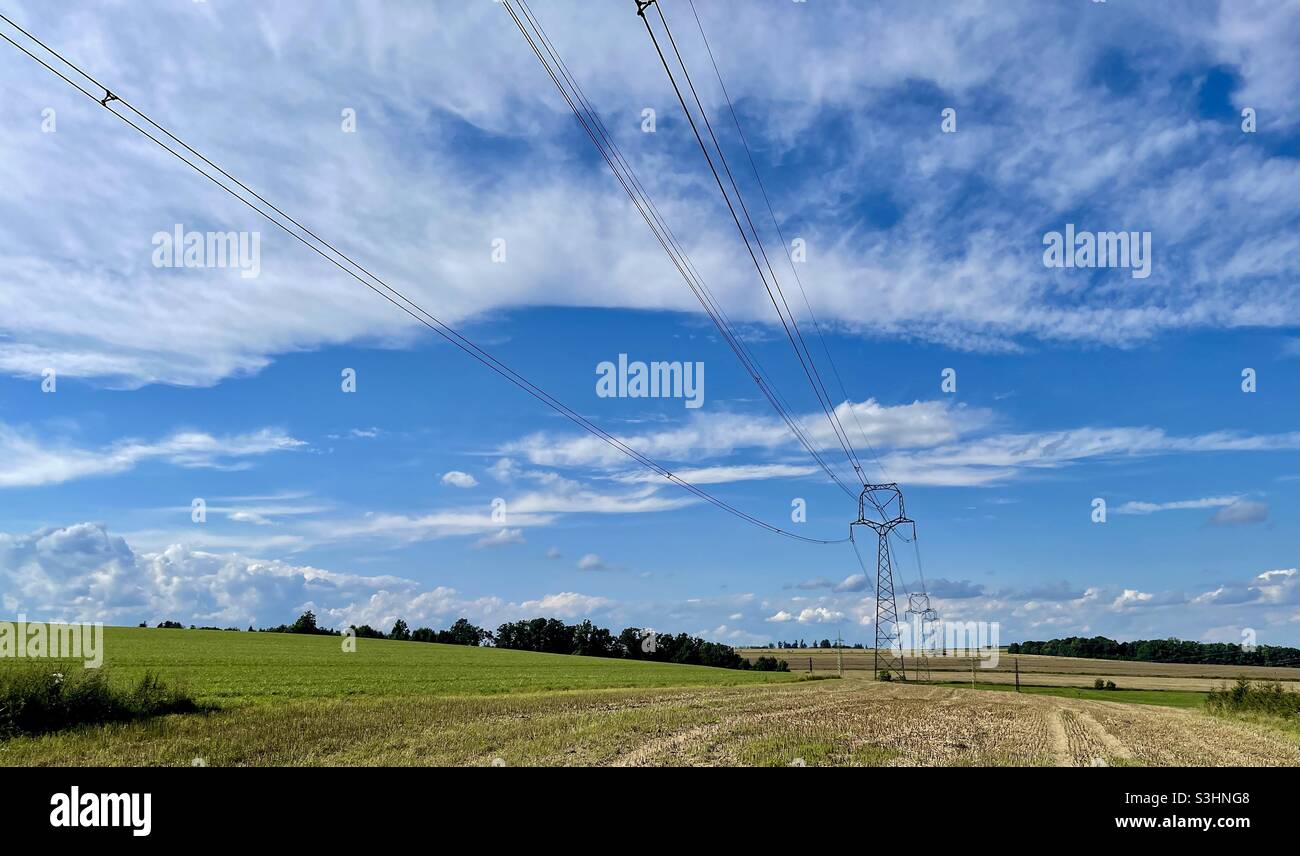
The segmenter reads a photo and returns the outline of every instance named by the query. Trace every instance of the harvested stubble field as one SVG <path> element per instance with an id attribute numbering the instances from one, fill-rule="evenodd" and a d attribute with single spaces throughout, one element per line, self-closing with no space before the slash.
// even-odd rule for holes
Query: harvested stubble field
<path id="1" fill-rule="evenodd" d="M 889 766 L 1154 764 L 1225 765 L 1300 765 L 1300 741 L 1265 724 L 1231 721 L 1196 711 L 1102 701 L 869 681 L 862 672 L 847 680 L 814 680 L 677 666 L 396 642 L 360 644 L 358 654 L 338 654 L 338 639 L 253 634 L 113 630 L 120 644 L 108 647 L 108 665 L 127 675 L 147 666 L 181 674 L 199 698 L 217 703 L 216 711 L 0 741 L 0 765 L 53 765 L 226 765 L 809 765 Z"/>
<path id="2" fill-rule="evenodd" d="M 10 764 L 189 765 L 198 757 L 207 765 L 775 765 L 906 766 L 977 765 L 1300 765 L 1300 743 L 1268 728 L 1170 708 L 921 686 L 830 680 L 761 687 L 616 690 L 477 697 L 361 697 L 251 705 L 204 715 L 169 716 L 152 722 L 96 728 L 39 738 L 14 739 L 0 746 L 0 762 Z"/>
<path id="3" fill-rule="evenodd" d="M 1288 689 L 1300 690 L 1300 668 L 1254 667 L 1102 660 L 1019 654 L 1020 681 L 1040 686 L 1091 687 L 1096 678 L 1115 681 L 1121 687 L 1130 689 L 1208 691 L 1243 676 L 1253 680 L 1281 681 Z M 762 654 L 787 660 L 793 673 L 806 675 L 810 658 L 814 675 L 834 675 L 837 671 L 836 652 L 832 649 L 748 649 L 740 652 L 751 659 Z M 938 682 L 961 682 L 971 680 L 970 657 L 928 657 L 931 680 Z M 1002 652 L 995 668 L 976 668 L 976 682 L 1010 684 L 1015 682 L 1015 656 Z M 843 656 L 845 673 L 870 673 L 873 667 L 872 650 L 846 649 Z M 907 658 L 908 678 L 915 676 L 915 660 Z"/>

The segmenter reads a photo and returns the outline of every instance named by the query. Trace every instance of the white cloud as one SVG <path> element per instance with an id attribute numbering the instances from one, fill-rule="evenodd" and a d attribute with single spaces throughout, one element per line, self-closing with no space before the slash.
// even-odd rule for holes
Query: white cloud
<path id="1" fill-rule="evenodd" d="M 526 613 L 564 618 L 572 618 L 588 615 L 610 607 L 613 602 L 606 598 L 571 592 L 563 592 L 547 595 L 537 600 L 524 601 L 518 607 Z"/>
<path id="2" fill-rule="evenodd" d="M 587 570 L 596 571 L 609 570 L 610 566 L 605 563 L 598 554 L 592 553 L 587 553 L 580 558 L 577 564 L 578 570 Z"/>
<path id="3" fill-rule="evenodd" d="M 243 522 L 261 526 L 269 525 L 273 522 L 261 514 L 253 511 L 246 511 L 242 510 L 230 512 L 227 516 L 230 520 L 236 522 Z"/>
<path id="4" fill-rule="evenodd" d="M 1300 449 L 1300 432 L 1256 435 L 1219 431 L 1187 436 L 1171 436 L 1162 429 L 1151 427 L 1117 427 L 1113 428 L 1085 428 L 1027 433 L 1001 434 L 915 452 L 894 452 L 883 457 L 883 464 L 891 477 L 902 483 L 933 485 L 976 485 L 1000 483 L 1026 471 L 1063 468 L 1084 461 L 1173 454 L 1224 451 L 1278 451 Z"/>
<path id="5" fill-rule="evenodd" d="M 483 548 L 526 543 L 521 528 L 510 529 L 502 528 L 496 532 L 479 539 L 474 546 L 478 548 Z"/>
<path id="6" fill-rule="evenodd" d="M 886 406 L 872 400 L 839 406 L 841 420 L 855 441 L 859 422 L 879 454 L 877 459 L 866 456 L 865 444 L 856 443 L 867 471 L 910 485 L 979 486 L 1003 483 L 1033 470 L 1059 469 L 1089 460 L 1226 451 L 1261 452 L 1300 450 L 1300 432 L 1255 435 L 1223 430 L 1179 437 L 1156 427 L 1080 428 L 1033 432 L 980 434 L 1000 424 L 998 416 L 990 410 L 934 401 L 916 401 L 908 405 Z M 620 438 L 649 457 L 664 461 L 695 461 L 742 452 L 798 453 L 798 443 L 779 417 L 714 411 L 690 416 L 685 425 Z M 545 466 L 609 468 L 626 466 L 626 456 L 591 435 L 535 433 L 506 446 L 506 451 Z M 681 469 L 682 477 L 699 476 L 704 484 L 766 478 L 801 477 L 812 473 L 810 466 L 758 463 Z M 798 417 L 823 451 L 833 447 L 832 429 L 822 413 Z M 661 479 L 638 472 L 627 472 L 614 477 L 621 481 L 653 483 Z M 1118 513 L 1140 514 L 1149 504 L 1134 502 L 1117 508 Z M 518 475 L 523 471 L 507 461 L 499 461 L 495 469 Z M 1187 502 L 1216 502 L 1219 497 Z"/>
<path id="7" fill-rule="evenodd" d="M 78 479 L 122 473 L 144 462 L 156 460 L 183 467 L 205 468 L 239 468 L 248 465 L 248 459 L 276 452 L 299 449 L 307 445 L 279 429 L 265 428 L 249 433 L 219 437 L 200 431 L 180 431 L 156 441 L 124 439 L 99 448 L 84 448 L 67 441 L 53 441 L 37 437 L 5 423 L 0 423 L 0 458 L 7 462 L 0 474 L 0 487 L 23 487 L 57 484 Z"/>
<path id="8" fill-rule="evenodd" d="M 471 488 L 478 485 L 478 481 L 472 475 L 459 471 L 453 470 L 444 474 L 440 479 L 443 484 L 461 488 Z"/>
<path id="9" fill-rule="evenodd" d="M 1152 602 L 1154 597 L 1151 593 L 1143 592 L 1133 589 L 1126 589 L 1112 602 L 1112 607 L 1118 609 L 1122 609 L 1145 604 Z"/>
<path id="10" fill-rule="evenodd" d="M 386 630 L 400 616 L 415 626 L 422 623 L 447 623 L 460 615 L 482 622 L 548 615 L 572 618 L 612 608 L 617 604 L 608 598 L 569 592 L 548 594 L 515 603 L 494 597 L 464 599 L 455 589 L 387 575 L 367 576 L 228 553 L 205 552 L 176 544 L 148 554 L 135 552 L 122 537 L 110 534 L 102 525 L 85 523 L 16 535 L 0 533 L 0 601 L 7 611 L 25 613 L 34 620 L 97 620 L 122 624 L 169 619 L 189 623 L 244 627 L 273 625 L 289 621 L 304 609 L 313 609 L 326 625 L 368 624 Z"/>
<path id="11" fill-rule="evenodd" d="M 1240 496 L 1221 496 L 1188 500 L 1184 500 L 1155 503 L 1151 502 L 1135 501 L 1126 502 L 1112 510 L 1113 514 L 1146 515 L 1161 511 L 1195 509 L 1214 508 L 1232 505 L 1239 500 Z"/>
<path id="12" fill-rule="evenodd" d="M 1103 342 L 1122 347 L 1169 329 L 1291 324 L 1296 260 L 1286 249 L 1295 200 L 1269 191 L 1296 184 L 1297 165 L 1263 147 L 1229 147 L 1218 125 L 1200 119 L 1167 93 L 1213 61 L 1231 62 L 1241 81 L 1234 101 L 1258 107 L 1263 127 L 1294 127 L 1294 4 L 1232 1 L 1171 17 L 1137 3 L 1080 21 L 1076 10 L 981 3 L 936 16 L 923 6 L 822 3 L 817 12 L 745 17 L 701 9 L 725 68 L 734 99 L 754 104 L 746 134 L 775 161 L 808 149 L 809 129 L 832 115 L 846 135 L 836 162 L 818 160 L 771 189 L 778 207 L 806 224 L 815 309 L 825 323 L 970 347 L 1016 349 L 1020 337 Z M 346 234 L 359 259 L 454 323 L 497 308 L 539 304 L 699 310 L 613 180 L 574 158 L 571 117 L 498 4 L 466 4 L 452 10 L 238 6 L 219 18 L 185 4 L 144 13 L 60 15 L 31 3 L 21 17 L 51 43 L 69 47 L 101 76 L 130 82 L 161 73 L 148 47 L 181 28 L 222 28 L 203 64 L 166 60 L 161 72 L 196 105 L 183 118 L 186 138 L 329 240 Z M 279 354 L 367 338 L 402 344 L 415 338 L 414 323 L 123 128 L 104 125 L 96 135 L 55 135 L 36 148 L 16 138 L 0 143 L 6 191 L 0 214 L 10 233 L 0 258 L 8 277 L 0 299 L 0 370 L 32 377 L 44 367 L 128 385 L 156 382 L 204 384 L 260 370 Z M 741 264 L 724 212 L 698 160 L 683 170 L 675 149 L 639 145 L 635 106 L 672 99 L 653 55 L 617 5 L 570 4 L 542 15 L 550 34 L 628 154 L 732 320 L 771 322 L 771 309 Z M 1045 276 L 1032 236 L 1087 201 L 1113 221 L 1153 228 L 1163 239 L 1157 272 L 1138 293 L 1075 289 L 1064 277 Z M 157 270 L 149 263 L 149 235 L 188 218 L 192 226 L 264 230 L 262 277 L 241 281 L 235 271 Z M 918 141 L 908 124 L 877 121 L 906 85 L 960 96 L 976 91 L 1005 107 L 1000 123 Z M 103 116 L 39 67 L 19 55 L 0 120 L 13 124 L 55 102 L 64 121 L 102 123 Z M 1160 63 L 1144 65 L 1145 86 L 1114 98 L 1138 122 L 1073 122 L 1095 102 L 1097 61 L 1147 50 L 1160 45 Z M 321 120 L 309 94 L 323 90 L 368 92 L 357 135 L 300 133 Z M 897 200 L 898 217 L 869 242 L 843 226 L 866 193 Z M 495 141 L 530 141 L 529 170 L 464 145 L 460 126 Z M 510 235 L 510 276 L 488 261 L 483 235 Z M 237 96 L 274 75 L 278 85 L 253 104 Z M 342 31 L 355 37 L 329 50 L 307 50 Z M 861 32 L 873 32 L 879 50 L 861 51 Z M 719 94 L 706 85 L 700 95 L 716 111 Z M 659 130 L 685 147 L 685 128 Z M 386 134 L 364 137 L 369 124 L 384 121 Z M 278 156 L 291 137 L 295 157 Z M 968 176 L 988 189 L 972 194 Z"/>
<path id="13" fill-rule="evenodd" d="M 619 438 L 652 459 L 671 461 L 690 461 L 748 450 L 767 451 L 783 449 L 796 442 L 786 424 L 779 417 L 717 410 L 692 414 L 684 425 Z M 954 440 L 993 421 L 991 411 L 936 401 L 916 401 L 910 404 L 889 406 L 871 400 L 839 404 L 835 410 L 855 440 L 865 433 L 875 448 L 924 447 Z M 535 433 L 505 446 L 504 453 L 522 456 L 537 466 L 620 467 L 627 464 L 626 455 L 592 435 Z M 776 464 L 760 466 L 719 466 L 689 470 L 709 483 L 806 474 L 806 467 Z M 838 442 L 824 413 L 796 416 L 804 432 L 822 449 L 838 448 Z M 643 481 L 644 475 L 636 473 L 626 478 Z"/>
<path id="14" fill-rule="evenodd" d="M 799 614 L 797 620 L 800 623 L 833 623 L 842 621 L 845 616 L 843 612 L 825 608 L 826 607 L 816 607 L 814 608 L 804 608 Z"/>

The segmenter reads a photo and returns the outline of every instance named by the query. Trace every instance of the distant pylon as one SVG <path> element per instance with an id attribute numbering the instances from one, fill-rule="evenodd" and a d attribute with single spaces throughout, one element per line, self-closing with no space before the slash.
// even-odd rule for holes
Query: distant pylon
<path id="1" fill-rule="evenodd" d="M 913 631 L 913 659 L 917 680 L 930 681 L 931 677 L 929 658 L 927 648 L 930 638 L 929 626 L 938 621 L 938 612 L 931 607 L 928 594 L 924 592 L 909 593 L 907 615 L 916 617 L 912 619 Z"/>
<path id="2" fill-rule="evenodd" d="M 870 527 L 877 535 L 877 561 L 875 638 L 873 668 L 876 679 L 886 672 L 906 681 L 906 672 L 895 596 L 889 540 L 890 533 L 896 526 L 915 523 L 906 517 L 902 493 L 896 483 L 865 485 L 859 497 L 859 518 L 851 524 L 850 533 L 852 538 L 853 526 L 862 525 Z"/>

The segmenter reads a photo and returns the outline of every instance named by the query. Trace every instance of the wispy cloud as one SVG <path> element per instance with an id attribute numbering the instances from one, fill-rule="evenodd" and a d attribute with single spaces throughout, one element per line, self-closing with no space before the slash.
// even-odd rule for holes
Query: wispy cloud
<path id="1" fill-rule="evenodd" d="M 249 459 L 273 453 L 303 448 L 306 444 L 279 429 L 267 428 L 245 434 L 217 436 L 197 431 L 180 431 L 155 441 L 125 439 L 97 448 L 80 447 L 69 442 L 50 441 L 0 422 L 0 457 L 7 462 L 0 474 L 0 487 L 21 487 L 57 484 L 83 478 L 112 475 L 125 472 L 144 462 L 161 461 L 175 466 L 197 468 L 236 468 L 247 466 Z"/>
<path id="2" fill-rule="evenodd" d="M 1240 496 L 1220 496 L 1195 499 L 1160 502 L 1128 501 L 1114 508 L 1111 513 L 1125 515 L 1146 515 L 1169 510 L 1180 510 L 1214 508 L 1229 506 L 1237 502 Z"/>

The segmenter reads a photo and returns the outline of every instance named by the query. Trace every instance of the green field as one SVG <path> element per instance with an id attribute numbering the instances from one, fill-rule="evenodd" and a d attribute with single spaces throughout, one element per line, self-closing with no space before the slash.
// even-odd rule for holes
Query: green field
<path id="1" fill-rule="evenodd" d="M 761 690 L 764 684 L 790 686 L 808 681 L 790 673 L 751 672 L 684 665 L 358 638 L 355 652 L 343 652 L 341 637 L 175 629 L 105 628 L 104 667 L 112 682 L 130 683 L 149 670 L 185 688 L 207 711 L 0 741 L 0 764 L 189 765 L 199 758 L 205 764 L 483 764 L 505 755 L 511 764 L 600 762 L 622 752 L 629 742 L 664 727 L 684 726 L 713 716 L 713 703 L 698 701 L 707 694 Z M 80 668 L 77 663 L 44 660 L 52 672 Z M 33 660 L 0 661 L 0 668 L 32 667 Z"/>
<path id="2" fill-rule="evenodd" d="M 799 680 L 788 673 L 748 672 L 653 662 L 579 657 L 497 649 L 357 638 L 355 652 L 344 653 L 340 637 L 245 632 L 105 627 L 104 664 L 112 680 L 133 680 L 150 670 L 185 687 L 199 702 L 221 707 L 311 698 L 361 696 L 470 696 L 613 688 L 649 688 L 687 686 L 722 686 Z"/>

